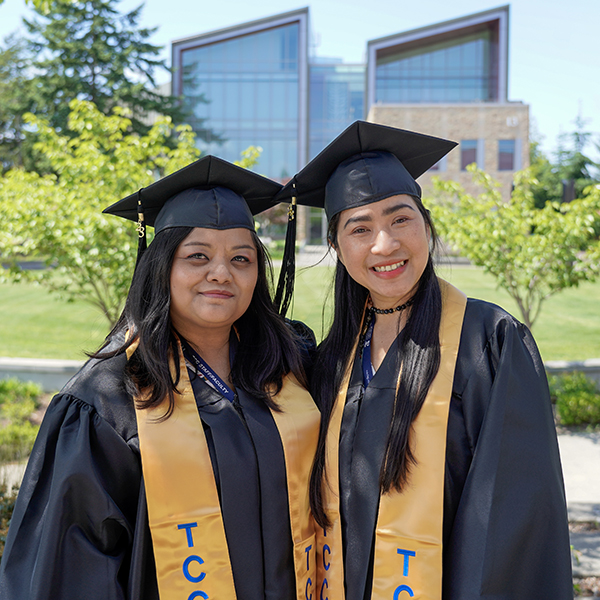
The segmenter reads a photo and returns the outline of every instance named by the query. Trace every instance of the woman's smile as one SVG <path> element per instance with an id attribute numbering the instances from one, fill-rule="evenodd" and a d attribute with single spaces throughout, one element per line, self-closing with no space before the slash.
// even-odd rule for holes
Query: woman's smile
<path id="1" fill-rule="evenodd" d="M 170 281 L 171 287 L 170 315 L 175 329 L 189 339 L 195 336 L 202 337 L 207 330 L 221 327 L 230 328 L 246 311 L 252 299 L 258 275 L 257 252 L 250 230 L 243 228 L 221 230 L 206 228 L 194 228 L 178 247 L 173 262 Z"/>
<path id="2" fill-rule="evenodd" d="M 407 262 L 407 260 L 403 260 L 395 263 L 377 266 L 373 266 L 372 268 L 375 272 L 380 273 L 391 273 L 396 274 L 395 272 L 400 270 Z"/>
<path id="3" fill-rule="evenodd" d="M 213 289 L 215 290 L 208 290 L 199 292 L 199 294 L 208 298 L 222 299 L 226 299 L 233 298 L 234 294 L 226 290 Z"/>
<path id="4" fill-rule="evenodd" d="M 342 211 L 339 222 L 336 250 L 340 259 L 353 279 L 368 290 L 374 305 L 380 308 L 390 308 L 402 303 L 409 299 L 414 292 L 429 260 L 429 232 L 424 218 L 412 197 L 405 195 L 397 195 L 363 206 Z"/>

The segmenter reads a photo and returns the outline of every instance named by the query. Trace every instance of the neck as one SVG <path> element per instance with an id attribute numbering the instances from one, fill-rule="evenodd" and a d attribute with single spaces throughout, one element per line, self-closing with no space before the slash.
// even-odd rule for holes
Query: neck
<path id="1" fill-rule="evenodd" d="M 388 314 L 394 312 L 399 313 L 412 306 L 414 299 L 414 294 L 406 295 L 396 300 L 385 298 L 381 299 L 370 294 L 369 293 L 368 304 L 368 308 L 378 314 Z"/>
<path id="2" fill-rule="evenodd" d="M 229 326 L 226 330 L 205 331 L 200 335 L 184 336 L 194 349 L 202 358 L 224 381 L 229 382 L 230 378 L 229 340 L 231 329 Z"/>
<path id="3" fill-rule="evenodd" d="M 410 309 L 408 308 L 399 313 L 395 312 L 388 314 L 376 315 L 371 344 L 371 360 L 374 368 L 377 370 L 383 361 L 390 347 L 398 335 L 400 331 L 404 328 Z"/>

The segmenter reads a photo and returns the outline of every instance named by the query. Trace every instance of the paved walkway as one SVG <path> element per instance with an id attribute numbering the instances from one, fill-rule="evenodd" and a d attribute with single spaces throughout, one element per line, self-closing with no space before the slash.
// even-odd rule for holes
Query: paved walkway
<path id="1" fill-rule="evenodd" d="M 559 442 L 570 522 L 600 523 L 600 432 L 591 433 L 579 432 L 559 434 Z M 588 530 L 571 531 L 571 543 L 573 547 L 573 571 L 575 576 L 583 577 L 594 576 L 600 577 L 600 530 Z"/>

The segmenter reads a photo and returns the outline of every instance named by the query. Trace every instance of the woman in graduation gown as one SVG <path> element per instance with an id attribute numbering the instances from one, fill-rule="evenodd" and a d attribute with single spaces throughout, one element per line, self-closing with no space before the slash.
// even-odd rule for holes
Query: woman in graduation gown
<path id="1" fill-rule="evenodd" d="M 308 500 L 308 482 L 318 436 L 319 414 L 308 392 L 299 347 L 306 344 L 274 310 L 268 287 L 266 253 L 255 232 L 252 214 L 267 208 L 281 185 L 209 155 L 114 205 L 105 211 L 120 216 L 155 226 L 155 238 L 139 259 L 123 313 L 107 342 L 53 400 L 48 409 L 28 465 L 12 519 L 0 572 L 0 596 L 4 600 L 159 600 L 207 598 L 214 600 L 292 600 L 310 595 L 315 582 L 314 535 Z"/>
<path id="2" fill-rule="evenodd" d="M 318 543 L 319 594 L 330 600 L 401 600 L 405 598 L 457 600 L 572 599 L 570 551 L 562 473 L 546 377 L 536 345 L 528 329 L 496 305 L 468 298 L 435 275 L 432 256 L 436 241 L 434 228 L 415 179 L 457 145 L 452 142 L 364 122 L 355 122 L 299 173 L 277 198 L 325 208 L 329 222 L 329 242 L 337 254 L 333 323 L 318 352 L 313 373 L 313 396 L 322 406 L 323 421 L 311 490 L 313 511 L 322 529 Z"/>

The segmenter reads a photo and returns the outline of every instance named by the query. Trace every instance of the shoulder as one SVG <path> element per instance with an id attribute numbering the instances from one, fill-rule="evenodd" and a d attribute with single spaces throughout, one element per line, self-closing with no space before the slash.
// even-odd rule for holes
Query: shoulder
<path id="1" fill-rule="evenodd" d="M 90 411 L 94 416 L 104 421 L 126 440 L 134 436 L 137 432 L 137 427 L 133 400 L 126 390 L 124 383 L 124 371 L 127 361 L 125 353 L 106 359 L 89 359 L 82 368 L 64 387 L 54 399 L 60 399 L 62 404 L 76 405 L 82 410 Z"/>
<path id="2" fill-rule="evenodd" d="M 543 368 L 537 347 L 528 328 L 504 309 L 492 303 L 481 300 L 469 298 L 466 307 L 460 341 L 456 375 L 460 379 L 467 380 L 473 372 L 479 372 L 483 369 L 489 372 L 493 376 L 497 369 L 502 358 L 508 361 L 515 360 L 525 357 L 538 372 Z"/>
<path id="3" fill-rule="evenodd" d="M 286 319 L 286 324 L 291 333 L 300 356 L 302 366 L 308 381 L 310 381 L 312 374 L 312 369 L 315 361 L 315 357 L 317 349 L 316 338 L 312 329 L 301 321 Z"/>
<path id="4" fill-rule="evenodd" d="M 302 321 L 289 319 L 285 319 L 288 329 L 296 340 L 298 346 L 301 351 L 311 352 L 316 349 L 316 338 L 312 329 Z"/>
<path id="5" fill-rule="evenodd" d="M 520 335 L 524 335 L 529 332 L 524 325 L 504 309 L 497 305 L 486 301 L 472 298 L 468 298 L 464 318 L 461 339 L 461 346 L 467 337 L 470 340 L 477 339 L 486 344 L 494 337 L 503 336 L 509 333 L 514 333 Z"/>

